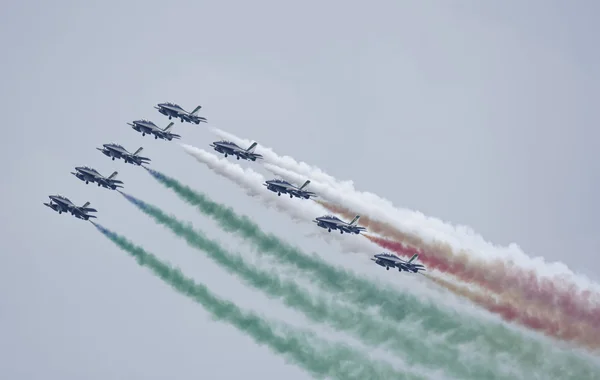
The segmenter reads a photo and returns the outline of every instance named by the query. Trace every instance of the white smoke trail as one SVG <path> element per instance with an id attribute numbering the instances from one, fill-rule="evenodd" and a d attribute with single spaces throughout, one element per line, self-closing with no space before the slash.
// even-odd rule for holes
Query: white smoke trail
<path id="1" fill-rule="evenodd" d="M 264 155 L 264 167 L 277 175 L 284 176 L 281 172 L 276 172 L 272 170 L 275 166 L 301 175 L 303 179 L 294 175 L 294 181 L 298 183 L 308 179 L 314 182 L 311 187 L 317 188 L 319 183 L 329 191 L 333 192 L 337 195 L 329 199 L 335 202 L 343 201 L 352 203 L 354 209 L 359 204 L 362 209 L 365 203 L 371 208 L 376 207 L 381 210 L 385 210 L 386 215 L 392 213 L 398 217 L 392 219 L 394 223 L 401 223 L 402 227 L 409 230 L 418 228 L 419 235 L 429 241 L 436 239 L 441 239 L 458 249 L 464 248 L 465 242 L 456 235 L 453 228 L 434 218 L 428 218 L 430 222 L 437 221 L 439 225 L 426 225 L 420 221 L 426 217 L 421 213 L 397 208 L 389 201 L 369 192 L 360 192 L 356 190 L 352 181 L 339 181 L 319 168 L 310 165 L 304 162 L 299 162 L 289 156 L 280 156 L 270 148 L 259 145 L 260 154 Z M 241 138 L 219 129 L 213 128 L 213 132 L 222 138 L 243 146 L 250 145 L 252 141 Z M 389 217 L 385 220 L 390 222 Z"/>
<path id="2" fill-rule="evenodd" d="M 265 168 L 275 174 L 295 182 L 300 183 L 307 179 L 312 179 L 311 187 L 322 192 L 322 197 L 331 201 L 344 204 L 355 210 L 380 221 L 390 223 L 403 232 L 415 234 L 427 242 L 443 242 L 448 244 L 456 251 L 464 251 L 485 259 L 500 259 L 510 261 L 523 268 L 536 271 L 540 276 L 573 283 L 583 290 L 587 289 L 599 292 L 600 286 L 585 276 L 574 272 L 565 264 L 561 262 L 548 262 L 542 257 L 531 257 L 524 253 L 517 244 L 511 243 L 506 247 L 498 246 L 487 241 L 467 226 L 454 226 L 436 218 L 428 217 L 420 212 L 404 209 L 394 206 L 392 202 L 369 192 L 363 192 L 356 190 L 352 181 L 339 181 L 319 168 L 310 165 L 304 162 L 299 162 L 288 156 L 280 156 L 271 149 L 259 145 L 258 151 L 264 156 Z M 213 129 L 213 133 L 242 145 L 251 143 L 250 141 L 218 129 Z"/>
<path id="3" fill-rule="evenodd" d="M 237 164 L 229 161 L 225 158 L 220 158 L 204 150 L 185 144 L 180 144 L 186 152 L 200 162 L 207 166 L 216 173 L 234 182 L 245 190 L 246 194 L 259 200 L 267 206 L 290 215 L 295 222 L 313 223 L 314 218 L 326 214 L 327 210 L 313 202 L 303 202 L 303 200 L 275 196 L 263 186 L 265 179 L 262 175 L 249 168 L 244 168 Z M 334 238 L 346 251 L 354 252 L 375 253 L 381 251 L 374 244 L 358 236 L 350 236 L 329 233 L 315 225 L 315 233 L 320 231 L 322 238 L 330 244 Z"/>
<path id="4" fill-rule="evenodd" d="M 353 182 L 351 181 L 340 181 L 319 169 L 304 162 L 298 162 L 289 156 L 280 156 L 274 152 L 271 148 L 263 147 L 259 144 L 260 148 L 260 154 L 262 154 L 265 163 L 270 163 L 275 164 L 304 175 L 309 176 L 313 179 L 323 183 L 338 187 L 347 187 L 348 190 L 354 189 Z M 241 138 L 225 131 L 215 128 L 211 128 L 211 131 L 221 138 L 225 140 L 231 141 L 241 146 L 249 146 L 253 141 Z"/>

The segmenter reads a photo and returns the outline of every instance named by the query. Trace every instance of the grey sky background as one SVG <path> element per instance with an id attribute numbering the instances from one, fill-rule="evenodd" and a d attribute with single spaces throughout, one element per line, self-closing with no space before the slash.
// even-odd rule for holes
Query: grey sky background
<path id="1" fill-rule="evenodd" d="M 178 295 L 121 252 L 85 222 L 52 212 L 42 205 L 50 194 L 61 193 L 80 205 L 89 200 L 99 211 L 98 222 L 178 265 L 219 294 L 275 318 L 302 324 L 302 318 L 241 284 L 129 205 L 118 193 L 84 184 L 68 173 L 77 165 L 90 165 L 106 175 L 117 169 L 125 190 L 187 219 L 236 249 L 244 248 L 151 179 L 143 169 L 108 159 L 94 148 L 116 141 L 132 152 L 142 145 L 153 166 L 245 212 L 267 228 L 332 258 L 343 257 L 329 246 L 303 237 L 310 227 L 295 228 L 286 216 L 262 207 L 227 180 L 218 177 L 183 152 L 179 145 L 142 137 L 124 123 L 147 117 L 163 128 L 169 121 L 151 107 L 161 101 L 175 101 L 190 110 L 199 103 L 210 124 L 320 167 L 340 179 L 353 179 L 359 189 L 374 192 L 402 206 L 457 224 L 467 224 L 494 244 L 518 243 L 527 254 L 565 263 L 597 281 L 600 276 L 598 220 L 598 69 L 597 28 L 593 23 L 600 7 L 596 2 L 511 1 L 507 2 L 369 2 L 305 2 L 293 5 L 274 1 L 232 2 L 83 2 L 8 2 L 0 16 L 0 42 L 3 49 L 1 99 L 5 129 L 1 159 L 5 161 L 0 261 L 0 377 L 14 379 L 197 378 L 201 376 L 304 379 L 307 375 L 227 325 L 211 321 L 201 307 Z M 174 127 L 186 143 L 206 149 L 215 137 L 202 126 L 177 123 Z"/>

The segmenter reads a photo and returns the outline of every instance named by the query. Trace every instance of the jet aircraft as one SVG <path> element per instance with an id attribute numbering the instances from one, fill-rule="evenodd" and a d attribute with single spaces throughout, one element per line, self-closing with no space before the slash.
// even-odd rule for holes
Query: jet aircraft
<path id="1" fill-rule="evenodd" d="M 85 166 L 80 167 L 75 167 L 76 172 L 70 172 L 75 176 L 86 183 L 93 182 L 97 183 L 97 185 L 105 188 L 109 188 L 114 190 L 118 188 L 122 188 L 122 181 L 115 179 L 118 174 L 118 171 L 113 172 L 109 177 L 105 177 L 100 174 L 95 169 Z"/>
<path id="2" fill-rule="evenodd" d="M 207 119 L 203 117 L 198 116 L 197 114 L 201 107 L 200 105 L 195 108 L 192 112 L 185 111 L 182 107 L 174 103 L 166 102 L 157 104 L 158 105 L 154 107 L 162 114 L 168 116 L 170 120 L 174 117 L 180 119 L 182 123 L 185 121 L 191 123 L 199 124 L 201 122 L 207 123 Z"/>
<path id="3" fill-rule="evenodd" d="M 169 123 L 169 125 L 163 129 L 160 128 L 155 124 L 151 121 L 147 120 L 138 120 L 126 124 L 130 125 L 135 130 L 142 133 L 142 136 L 145 136 L 146 134 L 150 134 L 154 135 L 155 139 L 162 138 L 171 141 L 173 138 L 178 139 L 182 136 L 169 132 L 169 130 L 174 124 L 174 122 Z"/>
<path id="4" fill-rule="evenodd" d="M 223 141 L 212 142 L 214 143 L 209 145 L 214 148 L 214 150 L 225 155 L 226 158 L 229 155 L 233 155 L 237 156 L 238 161 L 241 158 L 245 160 L 249 160 L 256 161 L 257 158 L 262 158 L 263 156 L 254 152 L 254 151 L 258 143 L 253 142 L 248 149 L 243 149 L 236 144 L 232 142 L 223 140 Z"/>
<path id="5" fill-rule="evenodd" d="M 122 146 L 118 144 L 111 143 L 109 144 L 103 144 L 103 148 L 95 148 L 108 157 L 111 157 L 113 161 L 116 158 L 122 158 L 126 163 L 134 164 L 139 166 L 143 164 L 147 164 L 151 159 L 137 155 L 144 149 L 141 147 L 132 154 L 129 152 Z"/>
<path id="6" fill-rule="evenodd" d="M 96 218 L 96 216 L 87 214 L 90 212 L 97 212 L 97 210 L 93 208 L 88 207 L 91 202 L 86 202 L 80 207 L 76 206 L 67 198 L 63 196 L 59 195 L 50 195 L 50 203 L 43 203 L 47 206 L 60 214 L 63 212 L 69 212 L 78 219 L 87 220 L 90 218 Z"/>
<path id="7" fill-rule="evenodd" d="M 282 193 L 289 194 L 290 198 L 296 197 L 306 199 L 308 199 L 312 196 L 316 196 L 316 194 L 309 191 L 303 190 L 309 183 L 310 185 L 310 180 L 306 180 L 306 182 L 299 188 L 293 185 L 286 181 L 279 179 L 272 180 L 266 181 L 263 185 L 267 187 L 268 190 L 278 193 L 279 197 Z"/>
<path id="8" fill-rule="evenodd" d="M 319 227 L 328 229 L 329 233 L 332 230 L 339 230 L 342 235 L 345 232 L 349 233 L 360 234 L 360 232 L 365 231 L 366 228 L 358 226 L 357 223 L 360 217 L 359 215 L 356 215 L 354 219 L 349 223 L 347 223 L 332 215 L 325 215 L 327 216 L 317 217 L 314 221 Z"/>
<path id="9" fill-rule="evenodd" d="M 412 262 L 418 258 L 418 254 L 414 254 L 408 261 L 406 261 L 393 254 L 385 253 L 380 254 L 374 255 L 374 258 L 371 258 L 375 263 L 389 270 L 390 266 L 392 268 L 397 267 L 400 272 L 405 271 L 410 272 L 417 273 L 421 270 L 425 271 L 425 267 L 421 264 L 416 264 Z"/>

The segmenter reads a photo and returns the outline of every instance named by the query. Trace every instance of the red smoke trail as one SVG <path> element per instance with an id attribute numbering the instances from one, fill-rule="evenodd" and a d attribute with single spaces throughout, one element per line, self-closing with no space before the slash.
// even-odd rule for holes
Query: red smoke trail
<path id="1" fill-rule="evenodd" d="M 491 312 L 499 315 L 506 321 L 517 323 L 521 325 L 544 333 L 549 336 L 573 342 L 578 344 L 593 351 L 600 349 L 600 342 L 598 334 L 590 328 L 590 326 L 578 324 L 563 320 L 558 315 L 553 315 L 546 310 L 542 310 L 530 306 L 527 301 L 515 301 L 506 296 L 497 301 L 491 294 L 479 293 L 452 283 L 443 279 L 429 275 L 424 275 L 429 279 L 453 293 L 464 297 Z"/>
<path id="2" fill-rule="evenodd" d="M 402 256 L 408 257 L 416 253 L 420 254 L 418 259 L 429 268 L 450 274 L 465 282 L 476 284 L 493 291 L 501 296 L 517 299 L 519 308 L 515 305 L 510 307 L 505 304 L 497 304 L 490 298 L 476 299 L 477 303 L 489 310 L 499 314 L 508 321 L 514 320 L 525 326 L 544 332 L 552 336 L 566 340 L 572 340 L 582 343 L 591 348 L 594 344 L 600 344 L 600 331 L 597 324 L 587 322 L 585 316 L 571 312 L 565 313 L 563 309 L 552 304 L 550 300 L 538 298 L 534 299 L 529 299 L 516 292 L 511 287 L 499 288 L 488 286 L 499 283 L 489 282 L 487 276 L 491 273 L 496 273 L 504 267 L 502 262 L 485 263 L 487 267 L 469 267 L 469 259 L 465 254 L 452 257 L 440 257 L 406 245 L 402 243 L 383 238 L 363 234 L 366 238 L 385 249 L 392 251 Z M 556 316 L 556 320 L 564 320 L 560 325 L 547 319 L 549 314 L 563 314 L 563 317 Z M 539 312 L 544 309 L 544 313 Z"/>
<path id="3" fill-rule="evenodd" d="M 421 260 L 430 266 L 453 275 L 466 282 L 473 283 L 498 294 L 518 294 L 520 298 L 541 307 L 557 309 L 576 324 L 585 323 L 600 329 L 600 308 L 597 306 L 600 300 L 600 295 L 589 291 L 582 291 L 575 285 L 561 279 L 540 278 L 533 270 L 526 270 L 517 266 L 513 263 L 497 260 L 492 262 L 477 259 L 463 251 L 457 253 L 447 244 L 438 243 L 434 244 L 424 242 L 420 237 L 414 234 L 405 233 L 386 223 L 375 221 L 366 216 L 361 216 L 360 225 L 367 227 L 369 231 L 389 237 L 395 240 L 378 238 L 377 244 L 400 254 L 408 256 L 419 252 Z M 348 218 L 352 218 L 355 214 L 345 208 L 322 201 L 316 201 L 330 211 Z"/>

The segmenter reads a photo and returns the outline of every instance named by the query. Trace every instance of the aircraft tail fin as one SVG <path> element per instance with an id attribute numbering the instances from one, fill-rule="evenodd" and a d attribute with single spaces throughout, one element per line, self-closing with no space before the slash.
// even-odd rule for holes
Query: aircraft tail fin
<path id="1" fill-rule="evenodd" d="M 353 220 L 348 224 L 352 225 L 356 225 L 357 224 L 359 219 L 360 219 L 360 215 L 356 215 Z"/>
<path id="2" fill-rule="evenodd" d="M 90 202 L 85 202 L 84 205 L 83 204 L 81 208 L 83 209 L 90 205 Z"/>
<path id="3" fill-rule="evenodd" d="M 200 105 L 196 107 L 190 114 L 192 115 L 196 115 L 198 113 L 202 106 Z"/>
<path id="4" fill-rule="evenodd" d="M 166 132 L 174 125 L 174 122 L 172 122 L 166 127 L 165 127 L 163 131 Z"/>
<path id="5" fill-rule="evenodd" d="M 116 178 L 116 177 L 118 174 L 117 170 L 116 172 L 115 170 L 108 178 L 108 179 L 112 179 Z"/>
<path id="6" fill-rule="evenodd" d="M 306 186 L 310 184 L 311 181 L 310 180 L 306 180 L 306 181 L 299 189 L 299 190 L 303 190 Z"/>
<path id="7" fill-rule="evenodd" d="M 140 148 L 136 150 L 133 154 L 133 156 L 137 156 L 143 149 L 143 147 L 140 147 Z"/>
<path id="8" fill-rule="evenodd" d="M 418 259 L 418 254 L 414 254 L 408 261 L 408 263 L 412 263 L 414 260 Z"/>
<path id="9" fill-rule="evenodd" d="M 257 145 L 257 142 L 253 142 L 250 146 L 246 151 L 250 153 L 253 153 Z"/>

